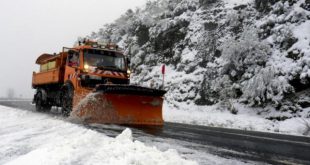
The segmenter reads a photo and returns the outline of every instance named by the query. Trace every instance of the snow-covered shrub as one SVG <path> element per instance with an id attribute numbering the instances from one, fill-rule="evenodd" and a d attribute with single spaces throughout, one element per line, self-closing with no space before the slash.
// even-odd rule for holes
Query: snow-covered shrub
<path id="1" fill-rule="evenodd" d="M 249 72 L 253 74 L 255 73 L 257 67 L 263 67 L 268 59 L 271 52 L 269 46 L 265 43 L 258 40 L 257 34 L 256 30 L 252 29 L 246 29 L 242 34 L 239 39 L 231 38 L 222 44 L 221 49 L 222 47 L 222 54 L 221 58 L 223 59 L 224 63 L 221 73 L 228 74 L 232 77 L 241 77 L 244 73 Z"/>
<path id="2" fill-rule="evenodd" d="M 290 6 L 288 2 L 289 1 L 280 1 L 276 3 L 272 6 L 272 9 L 274 9 L 270 12 L 278 16 L 287 16 L 287 15 L 289 11 Z"/>
<path id="3" fill-rule="evenodd" d="M 137 44 L 138 42 L 139 46 L 143 46 L 145 43 L 149 41 L 149 27 L 145 26 L 147 25 L 141 24 L 137 27 L 137 28 L 135 33 L 137 37 Z"/>
<path id="4" fill-rule="evenodd" d="M 268 20 L 261 24 L 259 27 L 260 30 L 259 30 L 258 34 L 261 39 L 265 39 L 271 35 L 272 33 L 272 29 L 275 25 L 275 20 L 273 19 L 268 19 Z"/>
<path id="5" fill-rule="evenodd" d="M 214 70 L 213 72 L 210 67 L 210 70 L 207 71 L 203 78 L 203 80 L 200 85 L 200 87 L 198 90 L 197 96 L 195 99 L 195 104 L 200 105 L 212 105 L 218 102 L 219 100 L 219 92 L 215 90 L 220 90 L 215 88 L 212 83 L 213 83 L 210 77 L 215 77 L 216 74 Z M 208 77 L 210 78 L 207 78 Z"/>
<path id="6" fill-rule="evenodd" d="M 263 12 L 269 12 L 272 8 L 271 6 L 277 2 L 281 0 L 255 0 L 255 7 L 258 11 Z"/>
<path id="7" fill-rule="evenodd" d="M 227 22 L 233 33 L 234 32 L 236 34 L 241 32 L 242 30 L 242 23 L 243 19 L 242 15 L 238 13 L 240 11 L 231 11 L 228 15 Z"/>
<path id="8" fill-rule="evenodd" d="M 214 84 L 214 88 L 219 92 L 219 99 L 225 101 L 230 98 L 231 98 L 235 97 L 235 93 L 234 93 L 232 84 L 233 82 L 231 81 L 229 76 L 227 75 L 223 75 L 222 77 L 218 77 L 215 81 L 219 83 Z"/>
<path id="9" fill-rule="evenodd" d="M 200 7 L 201 6 L 202 6 L 206 8 L 207 7 L 211 7 L 209 6 L 216 2 L 220 0 L 199 0 Z"/>
<path id="10" fill-rule="evenodd" d="M 189 24 L 190 23 L 184 20 L 180 20 L 180 21 L 173 22 L 169 22 L 168 25 L 165 30 L 158 31 L 160 32 L 156 34 L 153 33 L 153 35 L 151 39 L 151 41 L 154 46 L 155 53 L 156 52 L 162 52 L 165 57 L 169 58 L 173 57 L 174 52 L 173 51 L 174 47 L 176 44 L 177 43 L 185 38 L 186 34 L 186 30 L 185 30 Z"/>
<path id="11" fill-rule="evenodd" d="M 290 48 L 293 44 L 297 42 L 297 40 L 293 35 L 292 31 L 290 27 L 286 25 L 280 25 L 275 28 L 273 32 L 273 39 L 275 42 L 276 43 L 280 45 L 280 47 L 286 50 Z"/>
<path id="12" fill-rule="evenodd" d="M 276 69 L 271 66 L 262 69 L 253 77 L 248 81 L 246 81 L 242 89 L 243 93 L 243 97 L 246 98 L 251 105 L 261 105 L 269 101 L 271 101 L 276 105 L 278 105 L 283 99 L 285 94 L 292 93 L 294 90 L 292 86 L 291 86 L 286 78 L 282 76 L 278 76 L 276 72 L 275 71 Z"/>
<path id="13" fill-rule="evenodd" d="M 302 10 L 295 10 L 291 11 L 285 19 L 287 19 L 285 20 L 291 23 L 296 23 L 300 24 L 300 23 L 305 21 L 303 20 L 307 20 L 309 17 L 306 11 Z"/>
<path id="14" fill-rule="evenodd" d="M 304 2 L 299 6 L 306 10 L 309 11 L 310 11 L 310 0 L 305 0 L 305 2 Z"/>

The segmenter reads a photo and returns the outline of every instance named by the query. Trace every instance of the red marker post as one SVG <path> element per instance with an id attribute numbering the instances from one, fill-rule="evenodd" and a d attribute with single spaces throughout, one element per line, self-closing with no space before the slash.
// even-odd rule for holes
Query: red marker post
<path id="1" fill-rule="evenodd" d="M 162 88 L 164 88 L 164 84 L 165 70 L 165 65 L 162 65 L 162 73 L 163 79 Z"/>

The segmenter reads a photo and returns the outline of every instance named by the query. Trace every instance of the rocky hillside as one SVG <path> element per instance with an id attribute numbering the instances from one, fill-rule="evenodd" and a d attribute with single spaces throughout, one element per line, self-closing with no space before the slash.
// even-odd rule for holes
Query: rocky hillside
<path id="1" fill-rule="evenodd" d="M 310 117 L 310 113 L 303 110 L 310 106 L 310 0 L 158 0 L 148 2 L 144 7 L 134 10 L 129 10 L 113 23 L 106 25 L 97 32 L 93 32 L 88 38 L 107 42 L 111 41 L 117 43 L 126 49 L 126 53 L 131 57 L 133 74 L 133 83 L 148 85 L 155 82 L 156 87 L 160 88 L 162 76 L 159 68 L 165 63 L 167 70 L 165 87 L 168 91 L 166 98 L 170 106 L 186 107 L 190 110 L 195 106 L 212 105 L 216 104 L 229 110 L 233 113 L 238 113 L 238 109 L 234 108 L 235 103 L 242 104 L 253 107 L 261 107 L 258 113 L 265 114 L 266 118 L 281 120 L 297 116 Z"/>

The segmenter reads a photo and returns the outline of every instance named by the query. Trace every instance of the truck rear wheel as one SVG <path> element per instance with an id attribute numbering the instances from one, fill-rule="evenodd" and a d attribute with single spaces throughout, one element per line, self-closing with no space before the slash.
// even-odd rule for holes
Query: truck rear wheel
<path id="1" fill-rule="evenodd" d="M 41 92 L 38 92 L 36 95 L 35 99 L 36 111 L 41 112 L 45 111 L 49 111 L 51 108 L 51 106 L 44 102 L 46 101 L 43 100 L 43 96 Z"/>
<path id="2" fill-rule="evenodd" d="M 67 117 L 69 116 L 72 110 L 73 104 L 73 89 L 70 85 L 66 85 L 63 89 L 62 94 L 62 114 Z"/>

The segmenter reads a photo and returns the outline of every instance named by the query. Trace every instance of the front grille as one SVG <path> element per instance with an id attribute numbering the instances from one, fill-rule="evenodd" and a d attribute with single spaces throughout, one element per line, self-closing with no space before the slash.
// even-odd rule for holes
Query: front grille
<path id="1" fill-rule="evenodd" d="M 129 84 L 130 82 L 130 80 L 129 79 L 125 79 L 111 78 L 106 78 L 102 77 L 101 80 L 87 78 L 87 77 L 81 80 L 81 85 L 84 87 L 95 88 L 96 86 L 96 85 L 100 84 L 104 84 L 108 81 L 107 79 L 114 84 Z"/>
<path id="2" fill-rule="evenodd" d="M 98 85 L 95 89 L 96 92 L 110 93 L 115 94 L 128 94 L 133 95 L 150 96 L 158 96 L 162 97 L 166 92 L 165 90 L 149 88 L 145 87 L 138 86 L 132 85 Z"/>

